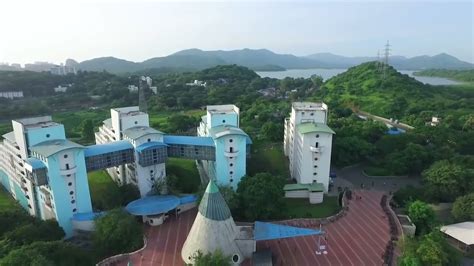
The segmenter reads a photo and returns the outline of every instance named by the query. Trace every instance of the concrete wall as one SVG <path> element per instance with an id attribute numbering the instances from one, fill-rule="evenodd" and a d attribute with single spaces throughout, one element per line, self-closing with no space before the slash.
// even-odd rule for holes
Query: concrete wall
<path id="1" fill-rule="evenodd" d="M 306 189 L 302 189 L 304 190 L 297 190 L 289 191 L 285 191 L 285 197 L 288 198 L 308 198 L 309 196 L 309 191 Z"/>
<path id="2" fill-rule="evenodd" d="M 322 203 L 323 201 L 324 193 L 322 192 L 310 192 L 309 195 L 309 201 L 311 204 L 315 204 Z"/>

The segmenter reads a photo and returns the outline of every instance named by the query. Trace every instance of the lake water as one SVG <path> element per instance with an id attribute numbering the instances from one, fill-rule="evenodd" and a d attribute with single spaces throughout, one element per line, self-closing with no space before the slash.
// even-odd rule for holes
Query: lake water
<path id="1" fill-rule="evenodd" d="M 284 71 L 265 71 L 257 72 L 258 75 L 262 77 L 268 77 L 273 78 L 282 79 L 286 77 L 299 78 L 309 78 L 311 75 L 316 74 L 320 75 L 324 80 L 326 80 L 336 75 L 346 71 L 348 69 L 289 69 Z M 403 70 L 399 70 L 400 73 L 409 75 L 417 80 L 426 84 L 435 85 L 452 85 L 461 84 L 458 82 L 444 78 L 432 77 L 426 77 L 414 76 L 413 73 L 414 71 Z"/>

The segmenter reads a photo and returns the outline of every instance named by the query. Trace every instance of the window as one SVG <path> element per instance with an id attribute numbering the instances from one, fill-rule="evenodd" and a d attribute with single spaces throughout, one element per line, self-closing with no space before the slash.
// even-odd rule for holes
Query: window
<path id="1" fill-rule="evenodd" d="M 78 210 L 75 208 L 74 207 L 73 212 L 76 212 Z"/>
<path id="2" fill-rule="evenodd" d="M 71 175 L 72 174 L 67 174 L 67 177 L 70 177 Z"/>
<path id="3" fill-rule="evenodd" d="M 154 171 L 152 170 L 150 170 L 151 175 Z"/>
<path id="4" fill-rule="evenodd" d="M 300 113 L 303 115 L 306 113 L 304 112 Z"/>
<path id="5" fill-rule="evenodd" d="M 319 158 L 315 157 L 314 160 L 317 161 L 318 159 Z"/>
<path id="6" fill-rule="evenodd" d="M 46 134 L 46 138 L 49 138 L 50 136 L 50 134 Z"/>
<path id="7" fill-rule="evenodd" d="M 319 134 L 316 134 L 316 138 L 319 138 Z"/>
<path id="8" fill-rule="evenodd" d="M 318 181 L 314 180 L 313 179 L 313 183 L 316 183 Z"/>
<path id="9" fill-rule="evenodd" d="M 230 163 L 229 166 L 232 167 L 233 165 L 233 163 Z"/>
<path id="10" fill-rule="evenodd" d="M 230 153 L 233 153 L 233 147 L 230 147 Z"/>
<path id="11" fill-rule="evenodd" d="M 230 179 L 231 184 L 233 181 L 233 179 Z"/>
<path id="12" fill-rule="evenodd" d="M 233 173 L 233 171 L 230 171 L 229 174 L 232 175 Z"/>
<path id="13" fill-rule="evenodd" d="M 316 142 L 315 145 L 316 148 L 320 147 L 319 146 L 319 142 Z"/>
<path id="14" fill-rule="evenodd" d="M 71 204 L 74 204 L 75 202 L 75 200 L 71 200 Z"/>
<path id="15" fill-rule="evenodd" d="M 222 120 L 222 123 L 226 123 L 226 120 Z"/>
<path id="16" fill-rule="evenodd" d="M 235 264 L 236 263 L 239 261 L 239 255 L 235 254 L 234 256 L 233 254 L 232 260 Z"/>
<path id="17" fill-rule="evenodd" d="M 64 165 L 66 166 L 66 170 L 69 170 L 69 164 Z"/>
<path id="18" fill-rule="evenodd" d="M 68 186 L 72 186 L 72 182 L 70 182 L 69 181 Z"/>
<path id="19" fill-rule="evenodd" d="M 315 113 L 310 113 L 311 116 L 315 115 L 313 114 Z"/>
<path id="20" fill-rule="evenodd" d="M 232 144 L 233 140 L 234 139 L 229 139 L 229 143 L 230 141 Z"/>
<path id="21" fill-rule="evenodd" d="M 134 121 L 134 124 L 138 124 L 138 122 L 136 121 Z"/>
<path id="22" fill-rule="evenodd" d="M 317 175 L 316 171 L 315 173 L 314 171 L 313 175 Z"/>
<path id="23" fill-rule="evenodd" d="M 314 164 L 314 168 L 317 168 L 319 166 L 315 165 Z"/>
<path id="24" fill-rule="evenodd" d="M 151 139 L 149 138 L 146 140 L 149 142 L 151 142 Z"/>
<path id="25" fill-rule="evenodd" d="M 67 154 L 63 154 L 65 155 L 63 156 L 65 159 L 69 157 L 68 156 Z"/>
<path id="26" fill-rule="evenodd" d="M 72 191 L 70 191 L 69 194 L 72 195 L 75 193 Z"/>

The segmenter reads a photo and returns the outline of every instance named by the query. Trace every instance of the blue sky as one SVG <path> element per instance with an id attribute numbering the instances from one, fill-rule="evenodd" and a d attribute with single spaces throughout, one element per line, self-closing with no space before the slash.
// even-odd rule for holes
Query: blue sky
<path id="1" fill-rule="evenodd" d="M 113 56 L 133 61 L 140 61 L 157 56 L 164 56 L 183 49 L 196 48 L 207 50 L 221 49 L 225 50 L 247 48 L 266 48 L 279 53 L 291 53 L 297 55 L 326 52 L 350 56 L 375 56 L 388 39 L 392 45 L 393 54 L 411 57 L 424 54 L 432 55 L 445 52 L 469 62 L 474 62 L 473 1 L 456 2 L 450 1 L 400 1 L 396 2 L 362 1 L 327 2 L 323 1 L 275 2 L 264 1 L 250 2 L 204 2 L 192 1 L 176 3 L 165 1 L 91 1 L 23 1 L 4 2 L 0 10 L 0 62 L 24 62 L 41 61 L 61 62 L 69 57 L 80 61 L 100 56 Z"/>

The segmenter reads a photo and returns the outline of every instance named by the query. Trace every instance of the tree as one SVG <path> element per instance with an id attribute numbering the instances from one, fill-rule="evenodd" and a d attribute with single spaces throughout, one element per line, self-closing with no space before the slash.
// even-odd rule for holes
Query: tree
<path id="1" fill-rule="evenodd" d="M 457 197 L 468 193 L 474 183 L 474 172 L 466 167 L 446 160 L 442 160 L 434 163 L 430 168 L 423 172 L 423 177 L 427 184 L 428 189 L 431 195 L 434 195 L 435 198 L 442 201 L 452 201 Z"/>
<path id="2" fill-rule="evenodd" d="M 310 78 L 312 82 L 314 87 L 316 88 L 320 88 L 323 83 L 323 79 L 320 75 L 314 74 L 310 76 Z"/>
<path id="3" fill-rule="evenodd" d="M 285 183 L 284 177 L 274 176 L 268 173 L 259 173 L 253 176 L 244 176 L 239 183 L 237 190 L 240 210 L 246 219 L 253 221 L 257 219 L 263 219 L 261 220 L 276 218 L 280 216 L 284 205 L 284 199 L 283 201 L 284 194 L 283 187 Z"/>
<path id="4" fill-rule="evenodd" d="M 86 252 L 81 249 L 76 247 L 71 244 L 61 241 L 55 241 L 47 242 L 39 241 L 31 244 L 22 246 L 19 248 L 12 251 L 6 256 L 0 259 L 0 266 L 13 266 L 22 265 L 41 266 L 45 265 L 52 266 L 70 265 L 73 266 L 84 266 L 93 264 L 92 258 L 89 253 Z"/>
<path id="5" fill-rule="evenodd" d="M 88 119 L 87 119 L 82 122 L 82 131 L 81 129 L 82 139 L 85 141 L 90 142 L 94 140 L 94 128 L 92 120 Z"/>
<path id="6" fill-rule="evenodd" d="M 199 249 L 193 256 L 193 265 L 198 266 L 230 266 L 231 264 L 231 260 L 230 256 L 225 256 L 220 249 L 219 249 L 214 252 L 215 253 L 211 253 L 203 254 Z"/>
<path id="7" fill-rule="evenodd" d="M 419 200 L 416 200 L 409 205 L 408 210 L 408 214 L 410 218 L 416 226 L 416 235 L 422 235 L 430 231 L 434 227 L 435 214 L 432 208 L 426 203 Z"/>
<path id="8" fill-rule="evenodd" d="M 264 123 L 260 131 L 261 135 L 266 139 L 273 141 L 281 141 L 283 138 L 283 129 L 282 127 L 277 125 L 276 123 L 270 121 L 265 123 Z"/>
<path id="9" fill-rule="evenodd" d="M 93 240 L 94 248 L 97 252 L 99 257 L 104 257 L 121 253 L 134 251 L 143 246 L 143 229 L 133 216 L 121 209 L 113 209 L 106 214 L 95 221 L 95 230 L 93 233 Z"/>
<path id="10" fill-rule="evenodd" d="M 474 220 L 474 192 L 467 195 L 459 197 L 456 199 L 453 205 L 452 211 L 451 211 L 454 218 L 458 221 L 463 221 Z"/>

